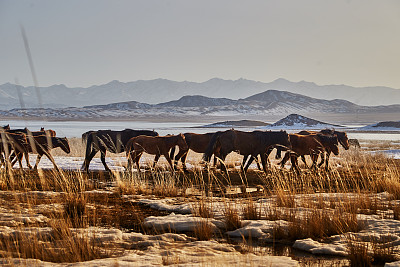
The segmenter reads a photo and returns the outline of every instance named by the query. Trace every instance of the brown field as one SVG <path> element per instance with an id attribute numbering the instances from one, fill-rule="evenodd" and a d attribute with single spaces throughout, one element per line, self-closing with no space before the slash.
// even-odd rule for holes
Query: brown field
<path id="1" fill-rule="evenodd" d="M 59 263 L 88 261 L 96 259 L 118 259 L 130 253 L 146 253 L 148 247 L 137 241 L 107 237 L 105 232 L 133 234 L 140 233 L 149 238 L 159 238 L 169 232 L 185 237 L 185 241 L 171 241 L 159 250 L 160 264 L 189 263 L 194 259 L 188 254 L 172 253 L 168 258 L 164 252 L 198 240 L 204 242 L 213 241 L 231 246 L 244 258 L 271 254 L 289 256 L 299 261 L 301 265 L 317 264 L 321 259 L 310 254 L 304 258 L 284 250 L 280 251 L 276 244 L 293 245 L 295 241 L 310 238 L 323 243 L 329 242 L 332 236 L 359 232 L 369 228 L 365 221 L 360 221 L 359 215 L 373 215 L 385 219 L 400 220 L 400 160 L 391 159 L 382 154 L 371 154 L 365 151 L 398 148 L 400 145 L 392 142 L 362 142 L 363 149 L 342 150 L 339 157 L 331 157 L 331 169 L 313 171 L 303 168 L 300 176 L 288 168 L 280 169 L 271 155 L 271 166 L 267 174 L 253 168 L 244 176 L 239 170 L 241 157 L 233 152 L 227 159 L 228 175 L 214 168 L 206 169 L 200 163 L 202 155 L 190 153 L 187 162 L 194 166 L 188 174 L 181 172 L 171 173 L 165 170 L 166 162 L 162 160 L 156 170 L 147 169 L 140 172 L 115 172 L 111 175 L 102 171 L 94 171 L 88 174 L 77 171 L 64 171 L 60 173 L 49 170 L 0 172 L 0 254 L 5 264 L 31 264 L 20 259 L 37 259 L 47 262 Z M 348 235 L 347 241 L 347 257 L 337 257 L 327 261 L 337 266 L 363 260 L 369 264 L 398 260 L 398 245 L 382 247 L 383 241 L 371 241 Z M 145 223 L 146 218 L 168 216 L 172 211 L 156 209 L 142 203 L 141 198 L 156 201 L 165 200 L 172 205 L 189 204 L 191 211 L 199 221 L 193 231 L 151 228 Z M 277 222 L 266 239 L 244 237 L 236 241 L 226 234 L 243 226 L 248 221 L 266 221 Z M 70 139 L 72 157 L 84 157 L 84 147 L 79 138 Z M 209 220 L 219 220 L 223 225 L 216 232 Z M 386 200 L 379 197 L 380 192 L 387 192 L 389 196 Z M 54 150 L 53 156 L 65 156 L 62 151 Z M 144 161 L 151 164 L 152 157 L 148 156 Z M 110 155 L 117 159 L 124 155 Z M 272 253 L 269 247 L 275 243 Z M 125 164 L 121 158 L 121 165 Z"/>

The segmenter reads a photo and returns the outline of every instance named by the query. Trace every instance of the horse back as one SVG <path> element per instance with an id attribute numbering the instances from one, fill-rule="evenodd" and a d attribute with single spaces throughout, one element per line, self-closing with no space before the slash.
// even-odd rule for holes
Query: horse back
<path id="1" fill-rule="evenodd" d="M 198 153 L 203 153 L 206 151 L 208 144 L 209 144 L 214 133 L 197 134 L 195 133 L 185 133 L 184 135 L 188 148 Z"/>
<path id="2" fill-rule="evenodd" d="M 300 155 L 307 155 L 313 150 L 320 150 L 324 148 L 321 148 L 321 144 L 318 139 L 318 135 L 316 134 L 303 135 L 299 134 L 289 134 L 290 138 L 290 142 L 292 146 L 292 150 Z"/>

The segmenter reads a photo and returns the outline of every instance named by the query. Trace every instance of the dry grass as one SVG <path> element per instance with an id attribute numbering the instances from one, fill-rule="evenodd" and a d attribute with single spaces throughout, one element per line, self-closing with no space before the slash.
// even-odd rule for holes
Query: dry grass
<path id="1" fill-rule="evenodd" d="M 356 219 L 356 213 L 379 214 L 383 211 L 393 212 L 393 219 L 400 219 L 400 206 L 394 199 L 400 199 L 400 162 L 377 154 L 373 155 L 354 150 L 343 152 L 340 158 L 331 158 L 331 171 L 320 170 L 315 172 L 303 169 L 301 175 L 276 167 L 274 159 L 272 166 L 266 174 L 251 169 L 246 177 L 231 169 L 228 174 L 222 174 L 218 171 L 206 172 L 197 162 L 198 154 L 188 158 L 188 163 L 195 165 L 194 172 L 187 174 L 180 172 L 172 173 L 164 171 L 165 161 L 160 162 L 160 168 L 143 172 L 115 172 L 113 178 L 116 183 L 113 187 L 99 174 L 88 175 L 75 171 L 64 171 L 60 173 L 51 171 L 0 172 L 0 189 L 11 192 L 50 191 L 60 195 L 41 199 L 14 195 L 0 202 L 1 207 L 19 210 L 26 209 L 32 211 L 39 204 L 59 203 L 63 209 L 53 212 L 43 213 L 51 220 L 43 225 L 20 224 L 19 229 L 26 234 L 14 238 L 2 236 L 0 240 L 0 248 L 3 257 L 34 258 L 52 262 L 76 262 L 105 257 L 116 254 L 114 248 L 101 246 L 93 241 L 95 233 L 88 231 L 88 226 L 101 226 L 145 232 L 141 224 L 148 215 L 167 215 L 159 211 L 142 210 L 123 198 L 140 194 L 158 198 L 175 198 L 182 202 L 198 200 L 193 206 L 193 215 L 205 218 L 214 218 L 213 198 L 207 197 L 218 193 L 226 207 L 222 212 L 227 232 L 241 227 L 243 220 L 284 220 L 289 222 L 288 227 L 276 226 L 273 234 L 274 240 L 285 239 L 291 241 L 304 238 L 325 239 L 333 235 L 360 231 L 364 226 Z M 385 247 L 378 243 L 365 244 L 349 239 L 349 258 L 351 262 L 379 263 L 393 259 L 393 247 Z M 227 186 L 262 187 L 264 192 L 249 193 L 237 195 L 235 201 L 227 200 L 224 190 Z M 197 240 L 211 240 L 215 234 L 207 220 L 201 220 L 193 232 Z M 352 198 L 325 199 L 322 195 L 310 199 L 307 194 L 322 193 L 354 193 Z M 51 235 L 43 236 L 33 235 L 25 230 L 33 226 L 38 227 L 47 226 L 51 228 Z M 70 140 L 73 155 L 83 156 L 84 148 L 79 138 Z M 240 165 L 242 157 L 233 153 L 228 157 L 226 166 L 232 168 Z M 391 193 L 391 202 L 384 202 L 373 195 L 384 191 Z M 200 198 L 185 195 L 185 188 L 192 186 L 199 191 Z M 107 188 L 114 191 L 110 194 L 87 194 L 89 190 Z M 272 199 L 272 202 L 261 209 L 256 198 Z M 176 264 L 180 259 L 164 257 L 162 264 Z M 76 228 L 83 230 L 81 236 L 73 233 Z"/>
<path id="2" fill-rule="evenodd" d="M 252 199 L 249 199 L 244 206 L 242 213 L 243 215 L 243 219 L 246 220 L 260 220 L 261 218 L 261 208 L 257 208 L 257 207 Z"/>
<path id="3" fill-rule="evenodd" d="M 206 202 L 205 198 L 201 198 L 198 202 L 193 205 L 192 212 L 194 216 L 196 216 L 204 218 L 213 218 L 214 216 L 213 210 L 212 207 L 212 202 Z"/>
<path id="4" fill-rule="evenodd" d="M 227 231 L 232 231 L 237 229 L 241 227 L 241 220 L 237 209 L 228 204 L 225 208 L 224 213 L 224 217 L 225 227 Z"/>
<path id="5" fill-rule="evenodd" d="M 208 221 L 204 220 L 199 220 L 196 225 L 195 229 L 194 230 L 195 237 L 200 241 L 205 241 L 210 240 L 213 236 L 214 235 L 212 226 L 211 225 Z"/>

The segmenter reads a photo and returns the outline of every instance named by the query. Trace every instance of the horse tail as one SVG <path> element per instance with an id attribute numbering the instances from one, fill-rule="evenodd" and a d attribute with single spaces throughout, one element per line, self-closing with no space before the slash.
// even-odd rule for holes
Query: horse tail
<path id="1" fill-rule="evenodd" d="M 86 140 L 86 148 L 85 159 L 88 158 L 91 152 L 92 147 L 93 143 L 94 133 L 90 132 L 85 132 L 87 133 L 82 134 L 82 141 L 85 142 Z"/>
<path id="2" fill-rule="evenodd" d="M 221 136 L 222 132 L 216 132 L 212 137 L 206 149 L 206 150 L 203 155 L 203 160 L 207 162 L 209 162 L 214 152 L 215 148 L 217 144 L 217 141 L 219 141 L 219 137 Z"/>

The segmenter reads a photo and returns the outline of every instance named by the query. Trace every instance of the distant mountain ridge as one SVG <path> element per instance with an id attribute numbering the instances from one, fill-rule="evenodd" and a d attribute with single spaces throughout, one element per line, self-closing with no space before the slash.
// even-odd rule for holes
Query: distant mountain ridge
<path id="1" fill-rule="evenodd" d="M 297 94 L 273 90 L 269 90 L 243 99 L 236 100 L 225 98 L 213 98 L 196 95 L 190 96 L 184 96 L 177 100 L 156 104 L 148 104 L 135 101 L 128 101 L 115 103 L 104 105 L 95 105 L 78 108 L 71 107 L 67 108 L 25 109 L 14 109 L 7 111 L 0 111 L 0 117 L 7 118 L 35 118 L 58 119 L 68 120 L 69 119 L 103 119 L 101 118 L 113 119 L 150 118 L 200 116 L 218 116 L 222 117 L 249 116 L 282 116 L 287 114 L 298 113 L 307 115 L 319 114 L 323 113 L 328 114 L 373 114 L 400 113 L 400 105 L 380 106 L 360 106 L 345 100 L 327 100 L 317 99 Z"/>
<path id="2" fill-rule="evenodd" d="M 106 84 L 93 86 L 85 88 L 80 87 L 70 88 L 62 84 L 39 88 L 44 107 L 79 107 L 97 105 L 103 105 L 113 103 L 135 101 L 142 103 L 156 104 L 175 100 L 187 95 L 200 95 L 211 98 L 245 99 L 251 96 L 270 90 L 285 91 L 314 98 L 328 100 L 343 99 L 359 105 L 385 105 L 400 104 L 400 90 L 381 86 L 359 88 L 343 85 L 320 85 L 310 82 L 293 82 L 283 79 L 278 79 L 270 83 L 266 83 L 243 79 L 233 80 L 226 80 L 214 78 L 201 83 L 184 81 L 180 82 L 163 79 L 147 80 L 149 81 L 140 80 L 132 82 L 126 82 L 112 81 Z M 17 90 L 21 92 L 26 108 L 38 107 L 38 101 L 34 86 L 26 87 L 7 83 L 0 85 L 0 109 L 5 110 L 20 107 Z"/>

